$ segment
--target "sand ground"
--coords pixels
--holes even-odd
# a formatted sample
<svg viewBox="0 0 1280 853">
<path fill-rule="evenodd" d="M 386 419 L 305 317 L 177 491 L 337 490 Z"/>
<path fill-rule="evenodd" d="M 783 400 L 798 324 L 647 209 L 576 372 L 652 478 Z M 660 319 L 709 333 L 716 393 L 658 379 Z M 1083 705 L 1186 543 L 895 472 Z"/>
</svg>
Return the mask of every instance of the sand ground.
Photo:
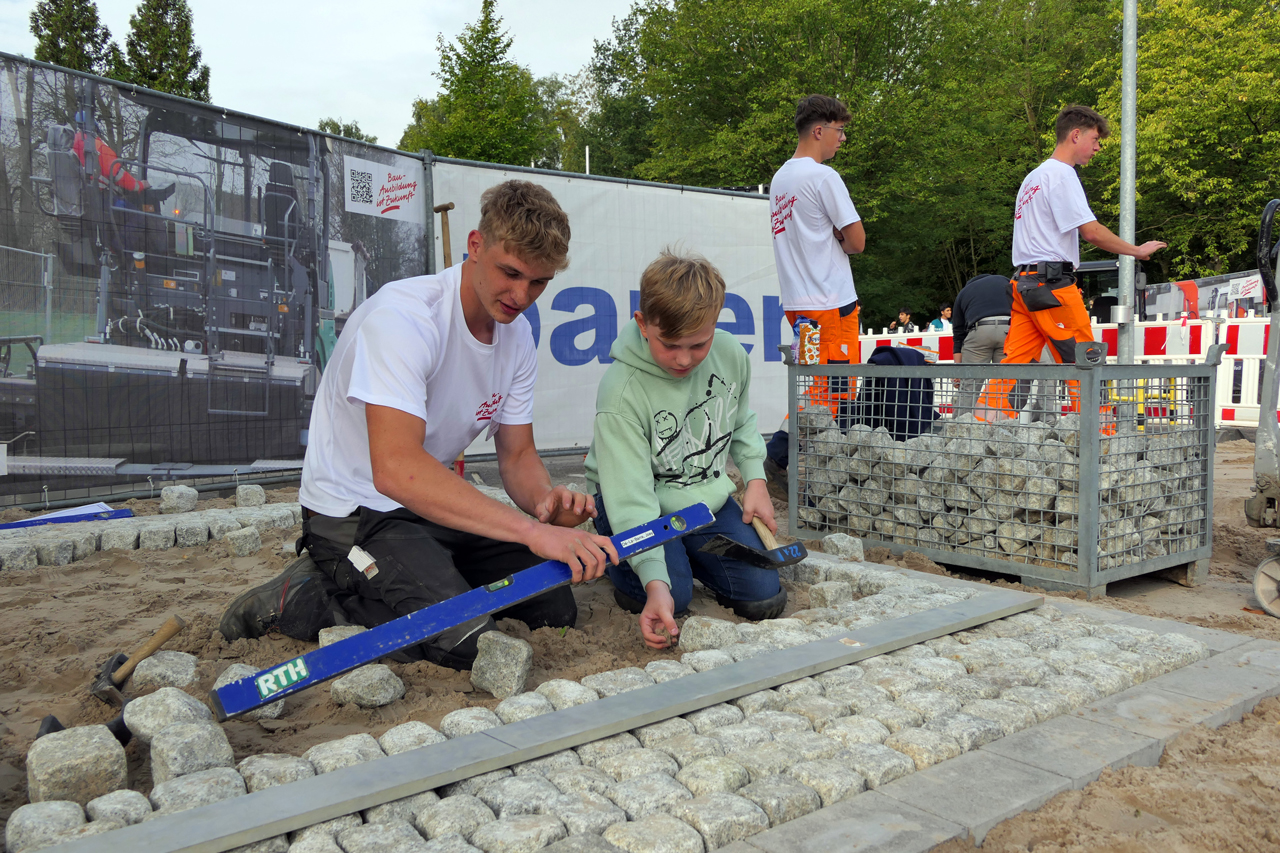
<svg viewBox="0 0 1280 853">
<path fill-rule="evenodd" d="M 88 695 L 88 689 L 102 663 L 114 653 L 133 651 L 172 614 L 181 614 L 190 624 L 165 647 L 197 655 L 199 680 L 189 691 L 202 699 L 222 669 L 236 661 L 262 668 L 306 651 L 310 645 L 276 635 L 228 644 L 215 629 L 223 608 L 239 591 L 276 575 L 288 561 L 296 530 L 269 532 L 257 556 L 232 558 L 223 543 L 159 552 L 107 552 L 65 567 L 43 567 L 31 573 L 0 573 L 0 609 L 6 625 L 0 643 L 0 822 L 26 801 L 25 756 L 42 717 L 52 713 L 68 726 L 107 721 L 116 711 Z M 1280 774 L 1274 753 L 1280 700 L 1269 700 L 1242 721 L 1215 731 L 1196 730 L 1174 741 L 1158 768 L 1134 768 L 1108 773 L 1083 791 L 1060 795 L 1039 810 L 1007 821 L 989 835 L 984 847 L 999 851 L 1199 851 L 1280 849 L 1280 835 L 1271 817 L 1280 803 Z M 1237 441 L 1218 445 L 1214 486 L 1214 551 L 1209 582 L 1192 590 L 1159 579 L 1139 578 L 1112 585 L 1099 604 L 1280 641 L 1280 621 L 1257 611 L 1250 582 L 1270 532 L 1247 528 L 1241 506 L 1252 482 L 1253 444 Z M 379 733 L 409 719 L 435 724 L 449 711 L 468 706 L 494 707 L 498 700 L 472 688 L 467 675 L 425 663 L 389 664 L 408 687 L 405 699 L 375 711 L 334 704 L 323 686 L 287 699 L 284 716 L 274 721 L 227 723 L 226 729 L 238 759 L 259 752 L 301 753 L 310 746 L 357 732 Z M 536 657 L 530 687 L 552 678 L 569 678 L 680 655 L 680 650 L 652 651 L 643 646 L 633 617 L 615 606 L 607 580 L 575 590 L 581 614 L 574 629 L 529 631 L 522 623 L 504 621 L 502 630 L 532 642 Z M 152 786 L 145 748 L 135 742 L 128 747 L 131 787 L 146 791 Z M 581 482 L 581 459 L 575 457 L 551 466 L 557 480 Z M 879 549 L 868 557 L 930 571 L 944 570 L 915 554 L 894 561 Z M 700 593 L 690 610 L 719 618 L 737 618 Z M 497 485 L 496 467 L 472 465 L 468 470 Z M 792 588 L 788 612 L 808 606 L 806 593 Z M 271 502 L 296 501 L 296 489 L 268 492 Z M 139 515 L 156 512 L 156 501 L 128 502 Z M 1004 585 L 1015 579 L 985 576 L 976 579 Z M 201 500 L 202 509 L 230 501 Z M 0 520 L 22 515 L 11 509 Z M 965 846 L 943 846 L 954 853 Z"/>
</svg>

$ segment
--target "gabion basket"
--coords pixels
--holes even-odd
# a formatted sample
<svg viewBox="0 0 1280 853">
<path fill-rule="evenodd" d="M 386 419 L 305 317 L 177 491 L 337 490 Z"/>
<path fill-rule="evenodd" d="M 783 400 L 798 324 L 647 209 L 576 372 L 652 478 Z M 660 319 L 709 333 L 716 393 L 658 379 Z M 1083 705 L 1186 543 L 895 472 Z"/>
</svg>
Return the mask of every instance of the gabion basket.
<svg viewBox="0 0 1280 853">
<path fill-rule="evenodd" d="M 1092 598 L 1105 593 L 1108 582 L 1159 571 L 1189 585 L 1205 578 L 1210 557 L 1216 350 L 1204 364 L 1116 365 L 790 365 L 790 525 L 797 535 L 842 532 L 897 551 L 916 550 L 943 564 L 1014 574 L 1041 588 L 1083 590 Z"/>
</svg>

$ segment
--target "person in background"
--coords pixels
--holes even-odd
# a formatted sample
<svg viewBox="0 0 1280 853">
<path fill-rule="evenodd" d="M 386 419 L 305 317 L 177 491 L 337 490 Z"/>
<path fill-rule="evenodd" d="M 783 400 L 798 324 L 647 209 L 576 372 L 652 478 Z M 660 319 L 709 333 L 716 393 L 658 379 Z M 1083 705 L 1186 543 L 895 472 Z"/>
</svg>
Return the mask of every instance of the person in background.
<svg viewBox="0 0 1280 853">
<path fill-rule="evenodd" d="M 1016 196 L 1012 249 L 1014 295 L 1010 328 L 1005 347 L 1005 363 L 1031 363 L 1039 360 L 1046 346 L 1055 363 L 1074 363 L 1076 342 L 1094 341 L 1089 315 L 1085 308 L 1074 272 L 1079 263 L 1079 238 L 1083 239 L 1105 251 L 1144 260 L 1167 245 L 1156 240 L 1137 245 L 1124 241 L 1098 222 L 1091 210 L 1076 169 L 1087 164 L 1100 149 L 1100 141 L 1111 133 L 1106 119 L 1094 110 L 1077 104 L 1063 108 L 1056 120 L 1056 146 L 1051 157 L 1027 174 Z"/>
<path fill-rule="evenodd" d="M 929 328 L 934 331 L 945 333 L 952 331 L 952 313 L 953 309 L 951 304 L 943 304 L 939 306 L 939 317 L 930 322 Z"/>
<path fill-rule="evenodd" d="M 968 281 L 954 302 L 952 337 L 955 363 L 972 364 L 1000 363 L 1004 357 L 1004 342 L 1009 329 L 1012 304 L 1012 284 L 1002 275 L 987 274 L 977 276 Z M 960 391 L 956 407 L 956 415 L 973 411 L 982 381 L 976 379 L 956 380 Z"/>
<path fill-rule="evenodd" d="M 918 332 L 919 328 L 912 322 L 910 309 L 904 307 L 900 310 L 897 320 L 891 322 L 888 328 L 890 332 L 903 333 L 909 334 Z"/>
<path fill-rule="evenodd" d="M 802 314 L 819 328 L 820 364 L 859 363 L 859 307 L 849 256 L 863 252 L 866 244 L 864 226 L 841 176 L 824 162 L 832 159 L 846 138 L 844 127 L 852 118 L 846 106 L 834 97 L 813 94 L 799 101 L 794 121 L 799 141 L 792 157 L 778 169 L 771 181 L 771 229 L 782 304 L 789 324 L 793 325 Z M 777 431 L 768 443 L 765 464 L 770 490 L 780 497 L 786 497 L 789 435 L 785 428 Z M 810 387 L 809 402 L 829 406 L 837 419 L 851 397 L 848 379 L 818 380 Z"/>
</svg>

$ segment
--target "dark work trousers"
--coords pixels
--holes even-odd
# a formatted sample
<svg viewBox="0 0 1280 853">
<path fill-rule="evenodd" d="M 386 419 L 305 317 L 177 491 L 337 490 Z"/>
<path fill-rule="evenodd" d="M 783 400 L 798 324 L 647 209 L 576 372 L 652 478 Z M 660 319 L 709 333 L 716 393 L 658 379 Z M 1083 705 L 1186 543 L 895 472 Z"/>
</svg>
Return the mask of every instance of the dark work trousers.
<svg viewBox="0 0 1280 853">
<path fill-rule="evenodd" d="M 699 551 L 701 547 L 717 535 L 724 535 L 734 541 L 762 550 L 764 546 L 753 527 L 742 521 L 742 509 L 733 498 L 729 498 L 709 526 L 667 544 L 663 548 L 675 614 L 687 610 L 693 596 L 693 582 L 695 578 L 719 597 L 731 602 L 750 602 L 761 601 L 777 596 L 781 588 L 777 571 L 755 567 L 739 560 Z M 614 585 L 626 595 L 640 602 L 647 601 L 647 593 L 642 582 L 625 560 L 621 566 L 608 565 L 606 572 Z M 601 535 L 615 534 L 608 520 L 602 496 L 597 494 L 595 498 L 597 513 L 594 526 Z"/>
<path fill-rule="evenodd" d="M 326 588 L 332 602 L 349 623 L 371 628 L 510 575 L 543 561 L 525 546 L 454 530 L 428 521 L 403 508 L 383 513 L 363 507 L 347 518 L 333 518 L 304 511 L 303 543 L 322 572 L 332 581 Z M 469 669 L 476 655 L 478 635 L 495 627 L 494 618 L 515 618 L 532 628 L 574 626 L 578 609 L 571 590 L 565 585 L 484 618 L 469 621 L 428 639 L 424 644 L 404 650 L 410 659 L 423 659 L 457 669 Z M 347 557 L 353 546 L 359 546 L 377 562 L 372 578 L 355 568 Z"/>
</svg>

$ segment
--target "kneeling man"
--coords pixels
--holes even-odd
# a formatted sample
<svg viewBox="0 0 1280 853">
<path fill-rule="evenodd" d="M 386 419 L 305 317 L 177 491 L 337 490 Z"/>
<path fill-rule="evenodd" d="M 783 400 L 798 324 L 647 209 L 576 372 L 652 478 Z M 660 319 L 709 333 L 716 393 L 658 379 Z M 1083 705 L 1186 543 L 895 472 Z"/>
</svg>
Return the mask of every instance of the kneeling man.
<svg viewBox="0 0 1280 853">
<path fill-rule="evenodd" d="M 566 265 L 570 230 L 567 216 L 545 187 L 510 180 L 483 193 L 479 226 L 467 236 L 467 259 L 442 273 L 389 283 L 361 305 L 349 318 L 321 381 L 314 405 L 300 491 L 304 514 L 302 544 L 312 558 L 297 561 L 275 579 L 240 596 L 225 613 L 219 630 L 229 639 L 260 636 L 272 627 L 298 639 L 313 639 L 321 628 L 346 624 L 374 627 L 551 558 L 571 566 L 575 582 L 597 578 L 617 555 L 609 539 L 573 529 L 596 514 L 593 498 L 552 484 L 533 442 L 532 411 L 537 356 L 530 323 L 522 315 Z M 494 439 L 503 486 L 524 514 L 485 496 L 445 467 L 485 429 Z M 494 628 L 494 618 L 486 617 L 458 626 L 407 650 L 408 657 L 466 670 L 474 662 L 479 634 Z M 531 628 L 572 626 L 577 616 L 572 590 L 563 586 L 494 615 L 523 620 Z"/>
</svg>

